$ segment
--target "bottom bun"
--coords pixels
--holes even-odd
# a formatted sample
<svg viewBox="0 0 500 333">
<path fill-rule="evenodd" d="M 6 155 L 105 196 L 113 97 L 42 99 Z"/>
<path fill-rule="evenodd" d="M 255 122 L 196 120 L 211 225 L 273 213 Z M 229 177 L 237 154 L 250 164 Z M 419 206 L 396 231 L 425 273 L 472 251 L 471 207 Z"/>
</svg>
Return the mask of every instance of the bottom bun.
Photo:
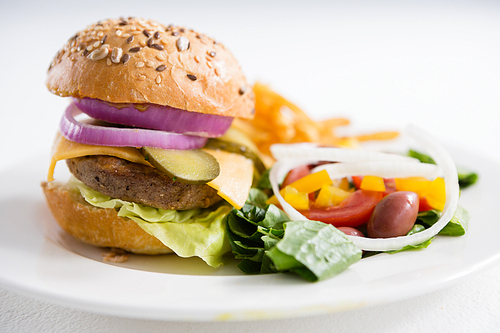
<svg viewBox="0 0 500 333">
<path fill-rule="evenodd" d="M 55 219 L 61 228 L 75 238 L 85 243 L 96 246 L 118 248 L 134 253 L 141 254 L 161 254 L 172 253 L 172 250 L 167 247 L 156 238 L 150 235 L 141 228 L 132 220 L 118 216 L 116 209 L 106 208 L 98 208 L 91 205 L 86 202 L 79 192 L 73 190 L 63 184 L 52 182 L 51 183 L 43 182 L 42 187 L 49 207 Z"/>
</svg>

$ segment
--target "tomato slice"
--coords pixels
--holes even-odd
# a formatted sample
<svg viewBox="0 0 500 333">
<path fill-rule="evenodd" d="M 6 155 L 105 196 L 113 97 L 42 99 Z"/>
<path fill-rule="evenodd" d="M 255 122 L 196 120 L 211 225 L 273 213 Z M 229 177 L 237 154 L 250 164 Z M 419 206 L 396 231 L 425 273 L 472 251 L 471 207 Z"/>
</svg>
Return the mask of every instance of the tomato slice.
<svg viewBox="0 0 500 333">
<path fill-rule="evenodd" d="M 364 176 L 352 176 L 352 180 L 353 184 L 357 190 L 358 189 L 360 188 L 363 177 Z"/>
<path fill-rule="evenodd" d="M 424 211 L 428 211 L 433 210 L 433 207 L 429 205 L 429 204 L 426 198 L 424 196 L 423 198 L 419 198 L 419 207 L 418 211 L 420 212 Z"/>
<path fill-rule="evenodd" d="M 300 211 L 305 217 L 311 220 L 315 220 L 331 224 L 336 227 L 357 227 L 365 223 L 369 220 L 371 214 L 377 204 L 384 196 L 384 192 L 378 192 L 361 190 L 357 190 L 348 197 L 337 206 L 321 209 L 313 209 Z"/>
</svg>

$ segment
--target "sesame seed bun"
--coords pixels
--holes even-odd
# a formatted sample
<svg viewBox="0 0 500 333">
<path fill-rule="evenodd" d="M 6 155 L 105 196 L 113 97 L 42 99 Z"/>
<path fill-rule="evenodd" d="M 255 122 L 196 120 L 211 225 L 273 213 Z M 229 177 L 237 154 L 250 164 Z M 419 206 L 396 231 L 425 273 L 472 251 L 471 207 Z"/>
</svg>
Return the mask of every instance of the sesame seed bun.
<svg viewBox="0 0 500 333">
<path fill-rule="evenodd" d="M 171 253 L 173 252 L 155 237 L 148 234 L 133 221 L 126 218 L 118 217 L 116 209 L 97 208 L 87 203 L 80 194 L 67 186 L 56 182 L 46 183 L 45 181 L 42 186 L 49 208 L 56 221 L 62 229 L 75 238 L 85 243 L 96 246 L 118 248 L 123 249 L 129 252 L 141 254 L 162 254 Z"/>
<path fill-rule="evenodd" d="M 154 21 L 131 18 L 127 19 L 108 19 L 91 25 L 73 36 L 56 55 L 49 68 L 46 84 L 50 91 L 61 96 L 70 96 L 79 98 L 88 97 L 115 103 L 149 103 L 169 106 L 188 111 L 234 117 L 252 118 L 254 110 L 254 95 L 233 55 L 221 44 L 206 36 L 186 28 L 162 25 Z"/>
</svg>

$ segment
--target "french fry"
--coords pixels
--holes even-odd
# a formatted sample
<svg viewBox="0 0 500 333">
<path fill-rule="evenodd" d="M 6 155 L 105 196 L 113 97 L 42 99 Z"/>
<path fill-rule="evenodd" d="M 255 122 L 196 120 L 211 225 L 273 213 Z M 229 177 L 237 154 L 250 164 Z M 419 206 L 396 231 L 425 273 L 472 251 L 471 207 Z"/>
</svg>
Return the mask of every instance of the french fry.
<svg viewBox="0 0 500 333">
<path fill-rule="evenodd" d="M 272 90 L 266 85 L 260 83 L 256 83 L 253 88 L 255 95 L 256 102 L 255 107 L 255 118 L 251 120 L 234 119 L 233 126 L 250 137 L 254 142 L 262 154 L 265 155 L 268 162 L 272 161 L 271 154 L 269 148 L 272 144 L 282 143 L 314 142 L 326 146 L 346 146 L 353 147 L 357 146 L 360 142 L 372 140 L 387 140 L 392 139 L 398 136 L 399 132 L 380 132 L 363 135 L 348 137 L 341 137 L 336 134 L 336 129 L 340 126 L 345 126 L 349 124 L 349 120 L 344 118 L 334 118 L 318 121 L 313 120 L 303 111 L 300 108 Z"/>
</svg>

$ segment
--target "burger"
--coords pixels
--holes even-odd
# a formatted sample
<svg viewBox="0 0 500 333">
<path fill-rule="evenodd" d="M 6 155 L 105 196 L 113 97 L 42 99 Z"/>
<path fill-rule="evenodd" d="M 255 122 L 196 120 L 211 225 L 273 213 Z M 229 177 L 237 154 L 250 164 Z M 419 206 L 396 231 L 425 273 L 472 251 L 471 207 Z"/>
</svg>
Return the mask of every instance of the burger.
<svg viewBox="0 0 500 333">
<path fill-rule="evenodd" d="M 243 207 L 255 176 L 264 169 L 254 144 L 241 133 L 231 127 L 233 118 L 252 119 L 254 112 L 254 94 L 234 57 L 224 45 L 205 35 L 186 28 L 135 18 L 121 18 L 100 21 L 75 34 L 56 55 L 49 67 L 46 83 L 49 90 L 56 95 L 69 98 L 70 103 L 63 115 L 54 145 L 47 180 L 42 186 L 49 209 L 60 227 L 75 238 L 91 245 L 141 254 L 161 254 L 173 252 L 182 257 L 198 256 L 214 268 L 221 264 L 223 254 L 231 250 L 225 232 L 224 219 L 231 209 Z M 64 160 L 73 177 L 63 183 L 53 180 L 56 162 Z"/>
</svg>

